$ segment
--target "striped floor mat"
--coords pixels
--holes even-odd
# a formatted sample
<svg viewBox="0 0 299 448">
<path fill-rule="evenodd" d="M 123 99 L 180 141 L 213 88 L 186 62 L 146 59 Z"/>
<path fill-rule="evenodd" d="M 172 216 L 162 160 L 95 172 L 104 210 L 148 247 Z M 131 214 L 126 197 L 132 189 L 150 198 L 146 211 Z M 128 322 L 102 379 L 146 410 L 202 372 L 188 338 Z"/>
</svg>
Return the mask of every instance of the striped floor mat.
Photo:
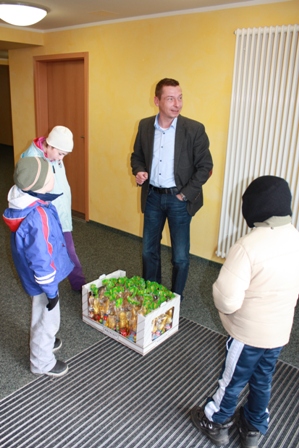
<svg viewBox="0 0 299 448">
<path fill-rule="evenodd" d="M 192 426 L 188 413 L 194 405 L 203 403 L 207 395 L 214 389 L 223 359 L 225 337 L 186 319 L 181 317 L 179 332 L 143 357 L 110 338 L 106 337 L 69 361 L 69 373 L 64 377 L 55 380 L 45 376 L 40 377 L 0 402 L 1 434 L 1 448 L 94 448 L 210 448 L 214 446 Z M 279 360 L 274 378 L 272 398 L 270 403 L 271 423 L 267 436 L 261 438 L 259 447 L 278 448 L 295 448 L 299 447 L 299 370 Z M 240 447 L 237 431 L 233 428 L 229 447 Z M 243 393 L 241 403 L 246 397 Z"/>
</svg>

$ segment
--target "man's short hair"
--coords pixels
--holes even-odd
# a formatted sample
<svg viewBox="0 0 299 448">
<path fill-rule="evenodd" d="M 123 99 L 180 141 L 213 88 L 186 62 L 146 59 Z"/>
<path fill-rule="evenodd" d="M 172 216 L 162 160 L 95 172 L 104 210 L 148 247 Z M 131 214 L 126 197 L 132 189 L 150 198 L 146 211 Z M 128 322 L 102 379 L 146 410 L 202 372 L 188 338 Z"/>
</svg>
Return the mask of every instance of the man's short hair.
<svg viewBox="0 0 299 448">
<path fill-rule="evenodd" d="M 163 87 L 166 86 L 175 86 L 173 87 L 179 86 L 179 82 L 177 80 L 169 78 L 164 78 L 157 83 L 155 90 L 155 96 L 160 99 L 162 94 Z"/>
</svg>

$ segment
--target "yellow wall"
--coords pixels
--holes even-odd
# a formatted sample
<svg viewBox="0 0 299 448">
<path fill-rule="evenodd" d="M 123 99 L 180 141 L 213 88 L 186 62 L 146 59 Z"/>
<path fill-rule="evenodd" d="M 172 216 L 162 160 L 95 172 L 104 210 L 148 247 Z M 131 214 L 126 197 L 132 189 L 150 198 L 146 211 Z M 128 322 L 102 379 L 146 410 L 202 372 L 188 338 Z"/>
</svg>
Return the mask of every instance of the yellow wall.
<svg viewBox="0 0 299 448">
<path fill-rule="evenodd" d="M 34 31 L 22 28 L 19 28 L 11 26 L 2 25 L 0 28 L 0 35 L 1 49 L 8 49 L 19 48 L 23 46 L 38 46 L 44 44 L 44 36 L 39 32 Z"/>
<path fill-rule="evenodd" d="M 90 219 L 141 237 L 143 217 L 140 211 L 140 193 L 131 174 L 129 162 L 139 119 L 157 113 L 153 104 L 154 86 L 161 78 L 168 77 L 178 79 L 183 89 L 184 103 L 182 114 L 204 123 L 211 142 L 211 150 L 215 164 L 213 176 L 204 187 L 205 205 L 192 220 L 191 231 L 191 253 L 210 260 L 222 261 L 215 256 L 218 234 L 228 126 L 235 42 L 234 31 L 238 28 L 258 27 L 299 23 L 299 0 L 286 2 L 192 14 L 118 23 L 46 33 L 44 35 L 44 46 L 18 50 L 10 50 L 9 55 L 15 153 L 16 159 L 35 135 L 33 69 L 32 56 L 73 52 L 89 52 L 89 139 Z M 165 232 L 163 243 L 170 245 L 169 234 Z"/>
</svg>

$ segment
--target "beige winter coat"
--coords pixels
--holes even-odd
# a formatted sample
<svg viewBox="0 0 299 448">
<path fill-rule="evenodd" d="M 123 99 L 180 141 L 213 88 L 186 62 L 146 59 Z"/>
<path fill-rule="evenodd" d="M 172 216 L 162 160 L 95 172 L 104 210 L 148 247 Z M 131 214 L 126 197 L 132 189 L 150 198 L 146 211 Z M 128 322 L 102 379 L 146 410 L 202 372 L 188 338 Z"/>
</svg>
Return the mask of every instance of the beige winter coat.
<svg viewBox="0 0 299 448">
<path fill-rule="evenodd" d="M 244 343 L 255 347 L 266 348 L 273 348 L 282 346 L 288 343 L 292 326 L 294 313 L 299 291 L 299 233 L 290 222 L 290 217 L 278 218 L 274 217 L 257 227 L 248 234 L 237 241 L 230 250 L 226 260 L 213 287 L 214 303 L 219 312 L 223 326 L 230 336 Z"/>
</svg>

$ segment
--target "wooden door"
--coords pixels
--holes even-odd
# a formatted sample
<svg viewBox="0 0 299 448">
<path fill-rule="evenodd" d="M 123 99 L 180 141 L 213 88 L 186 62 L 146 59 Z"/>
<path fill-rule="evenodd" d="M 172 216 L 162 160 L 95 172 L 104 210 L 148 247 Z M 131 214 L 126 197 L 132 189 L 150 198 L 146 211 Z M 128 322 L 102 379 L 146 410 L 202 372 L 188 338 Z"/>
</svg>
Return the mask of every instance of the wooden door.
<svg viewBox="0 0 299 448">
<path fill-rule="evenodd" d="M 62 125 L 66 126 L 73 132 L 74 140 L 74 147 L 73 152 L 67 155 L 64 159 L 68 180 L 72 191 L 72 209 L 74 214 L 88 220 L 88 193 L 87 138 L 87 112 L 86 61 L 84 57 L 74 55 L 64 56 L 58 56 L 35 58 L 35 81 L 36 103 L 36 124 L 38 136 L 45 135 L 56 125 Z"/>
</svg>

